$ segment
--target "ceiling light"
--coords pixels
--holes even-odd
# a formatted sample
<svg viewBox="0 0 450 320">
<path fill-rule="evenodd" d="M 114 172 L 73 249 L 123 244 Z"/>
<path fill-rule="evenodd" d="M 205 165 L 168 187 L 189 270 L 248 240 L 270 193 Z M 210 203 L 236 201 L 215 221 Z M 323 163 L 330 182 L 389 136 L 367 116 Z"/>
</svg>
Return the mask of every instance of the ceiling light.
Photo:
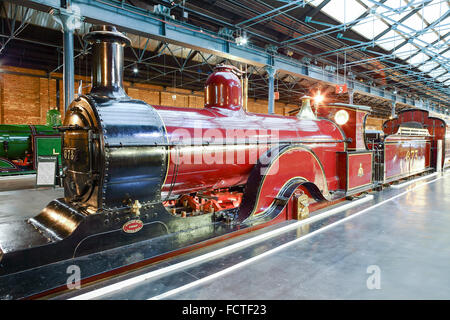
<svg viewBox="0 0 450 320">
<path fill-rule="evenodd" d="M 239 45 L 246 45 L 248 42 L 248 40 L 246 32 L 244 31 L 242 35 L 239 35 L 239 36 L 235 38 L 235 40 L 238 46 Z"/>
<path fill-rule="evenodd" d="M 248 43 L 248 39 L 241 36 L 240 36 L 235 39 L 237 44 L 240 45 L 244 45 Z"/>
<path fill-rule="evenodd" d="M 322 96 L 320 92 L 320 90 L 315 96 L 314 98 L 315 102 L 315 103 L 319 103 L 323 102 L 324 98 L 323 94 Z"/>
</svg>

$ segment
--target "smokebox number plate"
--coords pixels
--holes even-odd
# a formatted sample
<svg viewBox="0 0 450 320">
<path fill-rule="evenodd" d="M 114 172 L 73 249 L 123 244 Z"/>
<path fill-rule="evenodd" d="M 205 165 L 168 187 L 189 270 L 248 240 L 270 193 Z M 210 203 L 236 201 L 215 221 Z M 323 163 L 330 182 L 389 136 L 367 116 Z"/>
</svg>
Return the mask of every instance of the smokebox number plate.
<svg viewBox="0 0 450 320">
<path fill-rule="evenodd" d="M 78 159 L 78 155 L 79 153 L 78 149 L 74 148 L 64 148 L 63 152 L 63 156 L 65 160 L 74 161 Z"/>
</svg>

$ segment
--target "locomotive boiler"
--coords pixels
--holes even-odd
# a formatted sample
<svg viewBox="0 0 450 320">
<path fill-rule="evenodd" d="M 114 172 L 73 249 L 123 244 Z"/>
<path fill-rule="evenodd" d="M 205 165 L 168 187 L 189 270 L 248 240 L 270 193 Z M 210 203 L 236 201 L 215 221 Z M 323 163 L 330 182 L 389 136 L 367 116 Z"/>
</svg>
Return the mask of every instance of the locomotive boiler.
<svg viewBox="0 0 450 320">
<path fill-rule="evenodd" d="M 62 139 L 64 198 L 53 200 L 38 215 L 23 222 L 0 224 L 0 273 L 7 274 L 62 260 L 70 259 L 149 239 L 154 257 L 240 230 L 282 219 L 302 219 L 308 216 L 308 206 L 315 203 L 337 200 L 369 190 L 381 183 L 376 176 L 383 157 L 374 157 L 375 151 L 367 148 L 367 142 L 364 138 L 364 125 L 371 108 L 337 103 L 312 109 L 307 96 L 302 99 L 302 108 L 297 116 L 284 116 L 249 113 L 243 110 L 239 70 L 231 66 L 219 65 L 209 77 L 205 86 L 205 108 L 198 109 L 152 106 L 128 96 L 123 87 L 123 48 L 131 41 L 112 26 L 96 26 L 84 37 L 92 46 L 93 53 L 92 88 L 89 94 L 79 97 L 72 102 L 61 127 Z M 432 166 L 423 162 L 424 170 Z M 418 153 L 417 159 L 426 156 Z"/>
</svg>

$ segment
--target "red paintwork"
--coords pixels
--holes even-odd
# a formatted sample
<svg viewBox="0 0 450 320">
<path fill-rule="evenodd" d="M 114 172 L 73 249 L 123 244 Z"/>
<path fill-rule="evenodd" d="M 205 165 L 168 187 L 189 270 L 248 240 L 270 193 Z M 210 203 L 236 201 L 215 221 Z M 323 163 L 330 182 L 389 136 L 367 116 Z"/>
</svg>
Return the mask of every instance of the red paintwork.
<svg viewBox="0 0 450 320">
<path fill-rule="evenodd" d="M 251 214 L 258 215 L 271 205 L 281 189 L 291 178 L 300 176 L 314 183 L 325 196 L 330 195 L 329 191 L 371 188 L 373 166 L 371 153 L 353 154 L 350 150 L 365 151 L 364 122 L 369 112 L 356 106 L 341 105 L 321 106 L 316 111 L 318 116 L 329 119 L 300 119 L 294 116 L 285 116 L 249 113 L 244 111 L 241 106 L 241 90 L 239 78 L 226 67 L 221 67 L 209 77 L 205 90 L 205 109 L 180 108 L 160 106 L 154 106 L 165 125 L 170 158 L 165 182 L 162 188 L 163 199 L 169 195 L 186 195 L 200 191 L 204 193 L 246 184 L 251 171 L 259 158 L 280 141 L 299 141 L 300 145 L 308 147 L 283 154 L 275 161 L 276 174 L 266 175 L 256 196 L 256 206 Z M 431 142 L 424 138 L 421 142 L 413 141 L 408 137 L 400 137 L 396 140 L 388 139 L 385 152 L 386 164 L 385 168 L 387 178 L 417 173 L 429 167 L 431 163 L 430 152 Z M 347 110 L 350 119 L 340 128 L 334 121 L 335 113 L 340 110 Z M 411 149 L 418 150 L 417 160 L 402 160 L 403 153 Z M 426 119 L 423 113 L 418 112 L 410 115 L 402 115 L 402 121 Z M 188 202 L 190 207 L 197 211 L 202 204 L 191 197 Z M 218 203 L 210 202 L 207 207 L 216 211 L 224 209 Z M 343 139 L 352 138 L 347 151 Z M 364 174 L 358 177 L 361 167 Z M 229 196 L 224 194 L 223 199 Z"/>
<path fill-rule="evenodd" d="M 313 154 L 303 147 L 298 147 L 298 148 L 281 154 L 269 169 L 265 178 L 262 183 L 261 189 L 257 197 L 255 209 L 252 215 L 256 216 L 262 213 L 271 206 L 283 186 L 290 180 L 298 177 L 303 178 L 307 181 L 314 182 L 319 189 L 325 194 L 328 194 L 327 190 L 326 177 L 323 173 L 319 161 L 315 158 Z"/>
<path fill-rule="evenodd" d="M 241 141 L 245 138 L 250 141 L 260 141 L 261 146 L 251 145 L 246 147 L 241 151 L 243 147 L 229 144 L 225 147 L 216 146 L 194 147 L 171 147 L 169 171 L 162 193 L 169 191 L 172 184 L 172 194 L 179 194 L 208 189 L 226 188 L 232 186 L 245 184 L 252 168 L 258 158 L 271 146 L 263 143 L 268 141 L 267 136 L 279 137 L 273 141 L 307 140 L 313 142 L 304 144 L 310 146 L 323 164 L 329 189 L 334 191 L 338 186 L 336 175 L 336 152 L 345 150 L 343 142 L 321 144 L 319 139 L 331 141 L 342 141 L 344 138 L 336 125 L 326 120 L 299 120 L 295 117 L 247 113 L 242 110 L 232 111 L 213 108 L 203 109 L 195 109 L 155 106 L 161 117 L 166 127 L 170 144 L 179 140 L 184 136 L 194 135 L 200 137 L 195 139 L 194 143 L 201 142 L 201 137 L 206 141 L 215 136 L 215 143 L 220 144 L 234 141 L 233 133 Z M 176 162 L 181 162 L 176 169 Z M 234 160 L 227 163 L 227 159 Z"/>
<path fill-rule="evenodd" d="M 338 171 L 340 182 L 340 189 L 347 191 L 351 191 L 354 189 L 365 187 L 370 189 L 372 181 L 373 160 L 372 156 L 372 152 L 369 151 L 365 152 L 344 152 L 339 154 L 338 162 L 341 164 Z M 360 169 L 361 166 L 362 172 Z"/>
<path fill-rule="evenodd" d="M 207 102 L 205 109 L 200 109 L 154 106 L 166 127 L 169 144 L 176 143 L 181 140 L 195 144 L 211 141 L 211 145 L 207 146 L 187 147 L 170 147 L 170 158 L 168 174 L 162 189 L 164 197 L 169 191 L 173 194 L 181 194 L 204 190 L 227 188 L 238 185 L 245 185 L 251 170 L 261 155 L 274 145 L 266 142 L 306 140 L 311 142 L 304 144 L 310 146 L 323 164 L 329 190 L 334 190 L 338 188 L 338 183 L 336 175 L 336 152 L 344 150 L 343 136 L 336 124 L 326 120 L 300 120 L 293 116 L 289 117 L 285 116 L 249 113 L 244 111 L 240 105 L 235 105 L 236 99 L 240 100 L 241 87 L 237 75 L 220 68 L 208 78 L 206 89 Z M 217 93 L 232 93 L 234 99 L 219 99 Z M 218 99 L 224 103 L 217 105 L 212 102 Z M 321 140 L 331 141 L 331 143 L 317 143 Z M 311 169 L 305 165 L 302 169 L 307 171 Z M 312 172 L 321 176 L 323 172 Z M 258 141 L 259 145 L 254 144 Z"/>
<path fill-rule="evenodd" d="M 444 153 L 443 157 L 444 157 L 443 167 L 450 167 L 450 125 L 448 125 L 446 129 L 445 141 L 444 148 Z"/>
<path fill-rule="evenodd" d="M 385 134 L 395 134 L 398 130 L 401 124 L 409 122 L 416 122 L 420 124 L 425 128 L 427 128 L 432 137 L 431 146 L 434 151 L 432 155 L 432 159 L 436 159 L 437 154 L 436 153 L 437 140 L 443 140 L 443 155 L 442 162 L 444 166 L 450 166 L 450 126 L 442 119 L 429 116 L 429 112 L 425 110 L 415 109 L 410 109 L 399 112 L 397 116 L 394 119 L 388 120 L 383 124 L 383 130 Z"/>
<path fill-rule="evenodd" d="M 219 66 L 221 67 L 216 67 L 215 72 L 208 77 L 205 86 L 205 108 L 216 107 L 225 108 L 231 110 L 240 110 L 242 103 L 242 93 L 240 80 L 231 70 L 235 67 L 227 66 Z"/>
<path fill-rule="evenodd" d="M 384 179 L 386 182 L 422 172 L 431 166 L 431 144 L 432 140 L 430 138 L 422 137 L 390 136 L 385 139 L 384 149 L 384 161 L 385 165 L 384 170 Z"/>
<path fill-rule="evenodd" d="M 347 190 L 355 189 L 361 187 L 366 186 L 372 183 L 372 170 L 373 166 L 372 161 L 372 153 L 348 153 L 348 175 Z"/>
<path fill-rule="evenodd" d="M 364 122 L 368 112 L 363 110 L 359 110 L 355 108 L 350 106 L 330 105 L 316 107 L 318 117 L 323 117 L 335 121 L 335 115 L 338 111 L 343 110 L 347 111 L 349 115 L 349 120 L 345 124 L 341 125 L 341 127 L 345 134 L 347 138 L 351 138 L 352 142 L 348 144 L 348 150 L 365 150 L 364 131 Z"/>
</svg>

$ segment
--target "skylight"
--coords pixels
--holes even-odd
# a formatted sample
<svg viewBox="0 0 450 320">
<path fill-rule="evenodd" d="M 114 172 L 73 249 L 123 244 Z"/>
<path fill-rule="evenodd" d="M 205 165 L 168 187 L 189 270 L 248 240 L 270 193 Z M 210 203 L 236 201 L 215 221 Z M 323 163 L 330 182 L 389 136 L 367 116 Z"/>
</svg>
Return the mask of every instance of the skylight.
<svg viewBox="0 0 450 320">
<path fill-rule="evenodd" d="M 437 23 L 435 23 L 450 11 L 450 1 L 444 0 L 432 0 L 430 4 L 420 0 L 389 0 L 385 1 L 359 0 L 340 0 L 338 1 L 330 1 L 321 9 L 324 13 L 341 23 L 347 23 L 359 18 L 363 14 L 367 12 L 367 16 L 363 18 L 352 26 L 352 30 L 366 38 L 368 44 L 375 38 L 384 33 L 379 39 L 375 40 L 375 44 L 387 51 L 393 52 L 393 57 L 401 59 L 420 70 L 422 74 L 428 74 L 442 83 L 449 83 L 450 51 L 450 36 L 446 35 L 450 32 L 450 16 Z M 323 1 L 313 1 L 313 5 L 317 6 Z M 390 59 L 392 56 L 379 57 L 379 59 Z"/>
<path fill-rule="evenodd" d="M 366 9 L 362 6 L 355 0 L 342 0 L 338 1 L 331 1 L 322 8 L 322 11 L 338 21 L 342 23 L 345 23 L 353 21 L 366 12 Z"/>
<path fill-rule="evenodd" d="M 439 64 L 433 61 L 430 60 L 425 63 L 425 64 L 418 67 L 421 71 L 426 72 L 427 72 L 431 70 L 438 66 L 439 66 Z"/>
<path fill-rule="evenodd" d="M 388 25 L 382 21 L 372 14 L 370 14 L 367 18 L 360 22 L 356 25 L 351 28 L 368 39 L 370 39 L 374 38 L 388 28 Z"/>
</svg>

